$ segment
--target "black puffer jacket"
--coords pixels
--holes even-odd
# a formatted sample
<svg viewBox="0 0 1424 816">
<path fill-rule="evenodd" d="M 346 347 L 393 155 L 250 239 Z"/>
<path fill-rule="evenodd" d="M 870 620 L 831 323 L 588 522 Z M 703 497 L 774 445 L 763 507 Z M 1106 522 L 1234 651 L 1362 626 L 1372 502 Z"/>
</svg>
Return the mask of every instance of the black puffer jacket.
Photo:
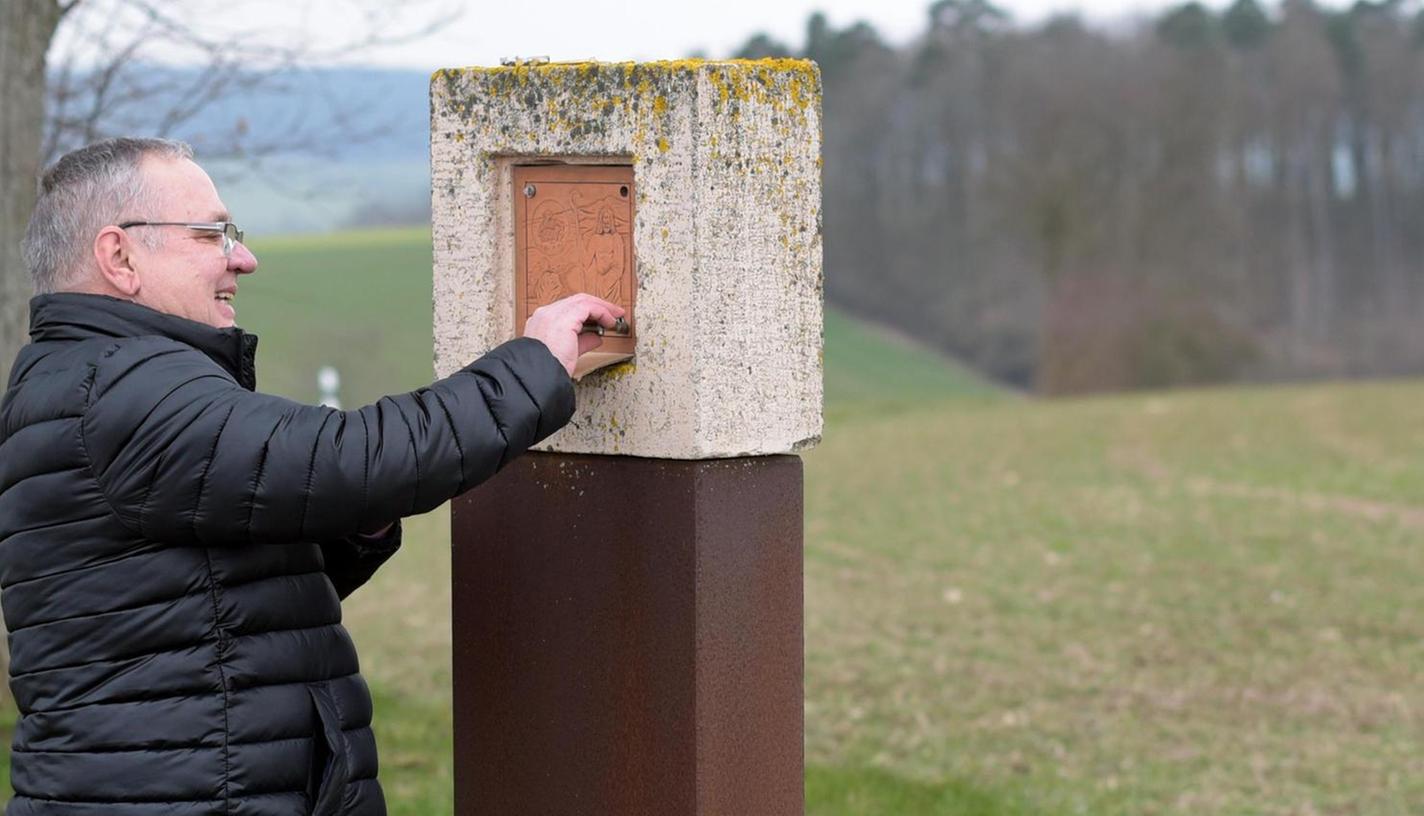
<svg viewBox="0 0 1424 816">
<path fill-rule="evenodd" d="M 511 458 L 564 424 L 573 411 L 573 388 L 563 368 L 538 340 L 514 340 L 432 386 L 348 413 L 253 393 L 255 338 L 238 330 L 219 330 L 109 298 L 59 293 L 31 301 L 31 343 L 19 354 L 0 411 L 0 595 L 11 644 L 11 686 L 21 714 L 13 741 L 11 816 L 268 815 L 385 813 L 370 722 L 372 704 L 342 619 L 339 598 L 367 578 L 391 547 L 363 545 L 357 533 L 436 506 L 488 477 Z"/>
</svg>

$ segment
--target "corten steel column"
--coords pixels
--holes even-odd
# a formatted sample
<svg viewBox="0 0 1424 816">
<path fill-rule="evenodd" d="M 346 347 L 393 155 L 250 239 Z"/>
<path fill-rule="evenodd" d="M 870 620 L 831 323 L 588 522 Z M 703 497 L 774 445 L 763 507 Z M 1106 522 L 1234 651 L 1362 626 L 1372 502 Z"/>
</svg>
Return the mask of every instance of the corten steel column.
<svg viewBox="0 0 1424 816">
<path fill-rule="evenodd" d="M 607 347 L 632 359 L 586 376 L 577 385 L 578 409 L 570 426 L 453 504 L 456 807 L 458 814 L 774 815 L 803 813 L 802 472 L 798 451 L 817 441 L 821 428 L 820 82 L 813 63 L 780 61 L 527 65 L 437 72 L 431 81 L 437 369 L 446 373 L 517 333 L 532 308 L 573 291 L 593 291 L 629 307 L 629 325 Z"/>
</svg>

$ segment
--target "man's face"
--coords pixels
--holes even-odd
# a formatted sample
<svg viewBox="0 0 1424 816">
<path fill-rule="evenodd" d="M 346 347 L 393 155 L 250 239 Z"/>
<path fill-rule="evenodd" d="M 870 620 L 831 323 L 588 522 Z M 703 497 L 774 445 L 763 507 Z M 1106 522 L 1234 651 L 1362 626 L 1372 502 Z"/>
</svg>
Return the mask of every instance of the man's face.
<svg viewBox="0 0 1424 816">
<path fill-rule="evenodd" d="M 158 249 L 149 249 L 142 241 L 130 241 L 132 265 L 141 283 L 134 301 L 159 311 L 225 329 L 235 324 L 236 311 L 231 302 L 237 292 L 239 275 L 252 273 L 258 267 L 256 258 L 241 242 L 236 244 L 227 258 L 223 254 L 223 237 L 219 233 L 193 230 L 178 226 L 133 226 L 129 230 L 161 230 L 165 233 Z M 132 215 L 146 220 L 181 222 L 216 222 L 230 219 L 209 176 L 193 161 L 150 157 L 143 162 L 142 170 L 157 211 Z"/>
</svg>

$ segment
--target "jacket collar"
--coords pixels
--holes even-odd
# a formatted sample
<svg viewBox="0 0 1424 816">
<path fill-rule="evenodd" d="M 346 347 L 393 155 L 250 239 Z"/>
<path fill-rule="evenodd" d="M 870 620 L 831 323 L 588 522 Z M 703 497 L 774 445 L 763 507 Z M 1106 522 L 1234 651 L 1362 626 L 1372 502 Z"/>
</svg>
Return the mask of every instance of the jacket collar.
<svg viewBox="0 0 1424 816">
<path fill-rule="evenodd" d="M 99 337 L 116 337 L 161 336 L 186 344 L 204 353 L 236 379 L 247 390 L 255 390 L 255 356 L 257 337 L 238 328 L 220 329 L 109 296 L 78 293 L 54 293 L 34 297 L 30 302 L 30 336 L 33 342 L 83 340 Z"/>
</svg>

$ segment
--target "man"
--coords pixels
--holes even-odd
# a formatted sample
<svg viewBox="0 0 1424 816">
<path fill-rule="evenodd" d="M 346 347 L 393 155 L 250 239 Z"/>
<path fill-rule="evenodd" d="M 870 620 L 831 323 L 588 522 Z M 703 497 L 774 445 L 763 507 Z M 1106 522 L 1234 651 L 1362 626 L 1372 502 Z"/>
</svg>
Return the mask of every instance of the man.
<svg viewBox="0 0 1424 816">
<path fill-rule="evenodd" d="M 25 241 L 25 256 L 39 294 L 31 303 L 31 339 L 15 363 L 0 411 L 0 595 L 11 636 L 11 687 L 20 712 L 13 743 L 11 816 L 384 814 L 371 722 L 371 701 L 340 614 L 340 600 L 366 581 L 399 544 L 399 517 L 427 511 L 476 484 L 567 421 L 574 407 L 570 375 L 579 354 L 599 344 L 584 322 L 612 326 L 623 309 L 584 294 L 535 311 L 522 338 L 506 343 L 452 377 L 349 413 L 255 393 L 254 338 L 234 327 L 238 280 L 258 267 L 209 180 L 183 144 L 159 140 L 116 139 L 74 151 L 47 171 Z"/>
</svg>

